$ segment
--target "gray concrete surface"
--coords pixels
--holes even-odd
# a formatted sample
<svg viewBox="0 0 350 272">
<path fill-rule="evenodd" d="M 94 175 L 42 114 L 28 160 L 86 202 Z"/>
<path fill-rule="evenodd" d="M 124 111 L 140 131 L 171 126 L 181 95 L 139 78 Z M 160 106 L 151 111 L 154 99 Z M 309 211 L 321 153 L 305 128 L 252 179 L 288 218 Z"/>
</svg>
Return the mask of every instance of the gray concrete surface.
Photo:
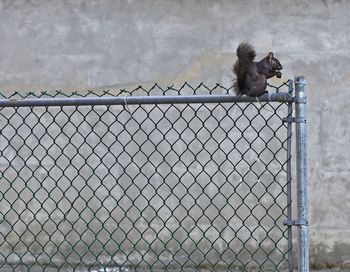
<svg viewBox="0 0 350 272">
<path fill-rule="evenodd" d="M 349 67 L 350 61 L 350 1 L 227 1 L 198 1 L 87 1 L 1 0 L 0 6 L 0 88 L 2 92 L 46 90 L 71 90 L 132 88 L 141 84 L 148 85 L 158 81 L 161 85 L 182 84 L 185 80 L 193 83 L 204 82 L 211 84 L 218 82 L 228 86 L 233 78 L 230 69 L 235 57 L 235 49 L 240 42 L 247 41 L 254 45 L 260 58 L 272 50 L 284 66 L 282 81 L 297 75 L 305 75 L 308 83 L 309 113 L 309 187 L 311 250 L 311 262 L 320 266 L 348 266 L 350 261 L 350 221 L 349 144 L 349 114 L 347 109 L 350 99 L 348 92 L 350 77 Z M 272 79 L 277 85 L 282 80 Z"/>
</svg>

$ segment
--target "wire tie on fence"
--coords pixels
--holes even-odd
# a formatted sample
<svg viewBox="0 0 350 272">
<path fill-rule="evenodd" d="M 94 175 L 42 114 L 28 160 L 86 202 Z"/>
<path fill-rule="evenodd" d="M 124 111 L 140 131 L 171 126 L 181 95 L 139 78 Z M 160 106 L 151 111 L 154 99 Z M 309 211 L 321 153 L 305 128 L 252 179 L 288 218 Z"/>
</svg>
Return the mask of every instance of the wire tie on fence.
<svg viewBox="0 0 350 272">
<path fill-rule="evenodd" d="M 124 109 L 126 109 L 126 110 L 129 114 L 129 120 L 128 120 L 129 122 L 132 117 L 133 119 L 131 111 L 127 102 L 127 97 L 131 94 L 126 94 L 124 97 Z"/>
<path fill-rule="evenodd" d="M 127 97 L 131 95 L 128 92 L 124 97 L 124 110 L 126 110 L 129 114 L 129 118 L 126 122 L 125 124 L 127 124 L 132 118 L 135 122 L 135 119 L 134 119 L 128 104 L 127 101 Z"/>
<path fill-rule="evenodd" d="M 261 106 L 261 109 L 263 109 L 272 113 L 274 113 L 272 110 L 265 108 L 263 104 L 259 101 L 258 97 L 256 97 L 257 103 L 258 101 Z"/>
<path fill-rule="evenodd" d="M 129 106 L 127 102 L 127 98 L 129 95 L 130 94 L 126 94 L 124 97 L 124 105 L 129 114 L 131 115 L 131 112 Z"/>
</svg>

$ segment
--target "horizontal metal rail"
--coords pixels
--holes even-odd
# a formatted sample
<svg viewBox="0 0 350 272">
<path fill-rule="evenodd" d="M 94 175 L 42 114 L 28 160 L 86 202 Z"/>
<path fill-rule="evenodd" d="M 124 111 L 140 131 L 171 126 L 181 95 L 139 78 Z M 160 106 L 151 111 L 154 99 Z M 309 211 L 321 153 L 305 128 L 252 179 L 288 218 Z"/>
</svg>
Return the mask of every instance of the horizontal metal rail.
<svg viewBox="0 0 350 272">
<path fill-rule="evenodd" d="M 267 93 L 257 98 L 255 97 L 228 95 L 189 95 L 167 96 L 129 96 L 107 97 L 102 97 L 56 98 L 48 98 L 26 99 L 19 100 L 15 99 L 0 99 L 0 107 L 24 107 L 57 106 L 74 106 L 91 105 L 89 106 L 98 105 L 130 105 L 153 104 L 181 104 L 204 103 L 223 103 L 246 102 L 282 102 L 280 103 L 289 102 L 294 102 L 294 98 L 287 93 L 281 93 Z"/>
</svg>

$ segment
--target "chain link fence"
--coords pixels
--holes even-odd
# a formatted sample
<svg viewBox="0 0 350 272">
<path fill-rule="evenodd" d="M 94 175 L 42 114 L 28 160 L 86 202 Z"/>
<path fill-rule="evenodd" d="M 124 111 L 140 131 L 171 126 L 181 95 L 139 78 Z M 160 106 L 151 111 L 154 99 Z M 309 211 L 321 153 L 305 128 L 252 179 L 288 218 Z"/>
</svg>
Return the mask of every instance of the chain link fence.
<svg viewBox="0 0 350 272">
<path fill-rule="evenodd" d="M 212 271 L 279 271 L 291 267 L 291 226 L 286 226 L 283 222 L 291 219 L 290 177 L 290 123 L 283 122 L 283 118 L 291 116 L 291 102 L 254 102 L 248 97 L 246 102 L 189 103 L 185 97 L 225 97 L 232 97 L 231 90 L 220 85 L 209 88 L 203 84 L 193 87 L 186 83 L 182 86 L 165 88 L 155 85 L 147 89 L 140 86 L 130 91 L 122 90 L 117 93 L 110 91 L 66 94 L 62 92 L 18 93 L 2 97 L 3 101 L 15 104 L 0 109 L 0 183 L 0 271 Z M 184 102 L 140 103 L 128 103 L 132 97 L 184 98 Z M 124 104 L 86 105 L 80 103 L 97 97 L 114 99 L 120 97 Z M 50 103 L 31 106 L 19 105 L 17 101 L 40 101 L 47 98 Z M 270 92 L 290 92 L 290 82 L 277 87 L 269 87 Z M 63 101 L 61 106 L 49 106 L 59 99 Z M 72 98 L 79 98 L 68 105 L 64 102 Z"/>
</svg>

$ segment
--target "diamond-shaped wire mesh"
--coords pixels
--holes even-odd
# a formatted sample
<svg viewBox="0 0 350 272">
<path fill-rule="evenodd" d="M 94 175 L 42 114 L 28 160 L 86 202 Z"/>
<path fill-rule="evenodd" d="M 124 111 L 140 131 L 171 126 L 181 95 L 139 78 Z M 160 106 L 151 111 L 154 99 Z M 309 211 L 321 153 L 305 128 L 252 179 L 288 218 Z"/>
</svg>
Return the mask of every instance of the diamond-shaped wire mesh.
<svg viewBox="0 0 350 272">
<path fill-rule="evenodd" d="M 207 104 L 112 106 L 5 108 L 0 110 L 1 131 L 0 136 L 0 176 L 1 180 L 0 205 L 0 270 L 67 271 L 73 270 L 118 271 L 168 271 L 243 270 L 275 271 L 287 266 L 287 227 L 283 226 L 289 204 L 287 200 L 287 125 L 281 122 L 287 114 L 287 105 L 282 103 Z M 130 94 L 167 95 L 214 93 L 228 94 L 230 90 L 218 85 L 211 89 L 202 84 L 195 88 L 186 84 L 177 89 L 170 87 L 163 89 L 156 85 L 147 90 L 141 87 L 134 89 Z M 21 97 L 25 98 L 66 96 L 59 91 L 54 94 L 44 93 L 22 95 L 18 93 L 5 98 Z M 117 95 L 110 92 L 95 93 L 89 92 L 81 96 L 102 95 Z"/>
</svg>

